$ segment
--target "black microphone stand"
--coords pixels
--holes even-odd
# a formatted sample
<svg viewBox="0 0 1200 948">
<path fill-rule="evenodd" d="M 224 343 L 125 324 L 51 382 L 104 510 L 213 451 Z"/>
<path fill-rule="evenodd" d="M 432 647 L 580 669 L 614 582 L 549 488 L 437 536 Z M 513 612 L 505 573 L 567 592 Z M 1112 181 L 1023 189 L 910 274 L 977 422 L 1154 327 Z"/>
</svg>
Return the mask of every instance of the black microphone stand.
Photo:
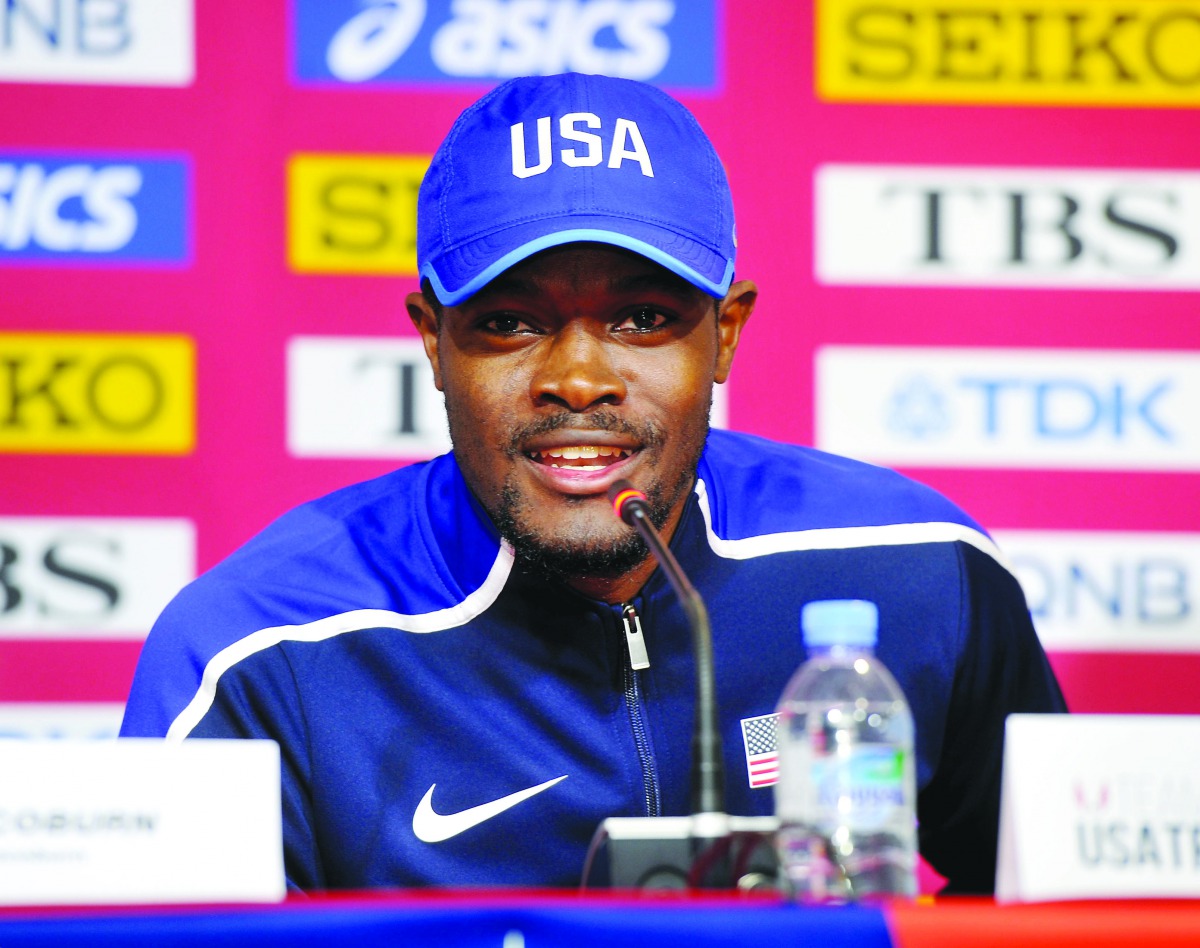
<svg viewBox="0 0 1200 948">
<path fill-rule="evenodd" d="M 778 824 L 773 817 L 732 817 L 724 812 L 724 760 L 717 705 L 711 628 L 706 606 L 653 526 L 646 496 L 623 479 L 613 484 L 607 493 L 617 515 L 640 534 L 671 583 L 689 622 L 696 670 L 696 699 L 691 751 L 691 817 L 608 818 L 597 830 L 584 867 L 583 884 L 586 888 L 592 863 L 601 846 L 608 845 L 611 886 L 649 888 L 753 888 L 774 884 L 776 861 L 769 841 Z"/>
<path fill-rule="evenodd" d="M 682 570 L 670 549 L 665 545 L 650 519 L 649 506 L 644 494 L 631 486 L 628 481 L 619 480 L 610 487 L 608 495 L 618 516 L 636 529 L 665 573 L 686 614 L 691 632 L 696 674 L 696 700 L 692 742 L 691 803 L 692 814 L 724 814 L 724 766 L 722 740 L 719 728 L 711 627 L 705 604 Z"/>
</svg>

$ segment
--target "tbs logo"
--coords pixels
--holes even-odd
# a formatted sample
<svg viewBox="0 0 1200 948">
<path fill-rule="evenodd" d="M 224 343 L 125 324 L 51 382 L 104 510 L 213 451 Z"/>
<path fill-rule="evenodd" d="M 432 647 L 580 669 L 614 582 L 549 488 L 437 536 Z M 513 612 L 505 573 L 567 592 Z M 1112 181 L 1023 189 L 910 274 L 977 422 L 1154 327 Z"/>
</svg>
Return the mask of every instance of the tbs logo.
<svg viewBox="0 0 1200 948">
<path fill-rule="evenodd" d="M 48 259 L 58 262 L 100 260 L 157 261 L 162 262 L 183 261 L 189 256 L 187 223 L 189 175 L 186 163 L 179 159 L 127 160 L 86 156 L 0 155 L 0 261 Z"/>
<path fill-rule="evenodd" d="M 434 80 L 495 80 L 524 75 L 547 75 L 570 71 L 603 74 L 697 88 L 711 88 L 715 83 L 715 0 L 498 0 L 294 0 L 297 60 L 295 73 L 300 82 L 367 83 L 405 83 Z"/>
</svg>

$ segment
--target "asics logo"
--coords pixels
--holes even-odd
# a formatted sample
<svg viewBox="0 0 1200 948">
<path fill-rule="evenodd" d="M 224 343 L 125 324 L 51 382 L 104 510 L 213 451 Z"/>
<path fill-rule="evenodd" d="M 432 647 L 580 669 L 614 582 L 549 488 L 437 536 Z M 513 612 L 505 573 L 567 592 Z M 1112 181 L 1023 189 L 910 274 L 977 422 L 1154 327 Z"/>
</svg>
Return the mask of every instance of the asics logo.
<svg viewBox="0 0 1200 948">
<path fill-rule="evenodd" d="M 563 775 L 535 786 L 508 795 L 493 801 L 451 814 L 439 814 L 433 810 L 432 797 L 436 784 L 432 785 L 420 801 L 414 814 L 412 822 L 413 833 L 426 844 L 440 842 L 460 834 L 498 815 L 564 780 L 569 775 Z"/>
</svg>

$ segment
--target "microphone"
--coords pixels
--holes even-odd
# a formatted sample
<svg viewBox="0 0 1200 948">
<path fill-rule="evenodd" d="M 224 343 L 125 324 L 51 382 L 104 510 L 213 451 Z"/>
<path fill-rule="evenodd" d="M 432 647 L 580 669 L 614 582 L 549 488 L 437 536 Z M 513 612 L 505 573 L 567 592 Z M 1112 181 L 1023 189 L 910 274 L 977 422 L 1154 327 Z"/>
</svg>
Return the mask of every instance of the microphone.
<svg viewBox="0 0 1200 948">
<path fill-rule="evenodd" d="M 724 813 L 724 763 L 715 690 L 715 674 L 710 621 L 703 600 L 687 578 L 670 549 L 665 545 L 650 519 L 650 507 L 645 494 L 622 478 L 609 487 L 608 496 L 616 515 L 638 531 L 667 577 L 683 608 L 690 626 L 696 670 L 696 705 L 692 739 L 691 806 L 693 815 Z M 710 820 L 700 824 L 720 824 Z"/>
<path fill-rule="evenodd" d="M 639 532 L 672 586 L 689 621 L 696 672 L 696 698 L 691 750 L 690 817 L 608 817 L 596 830 L 583 867 L 582 887 L 587 888 L 594 859 L 606 847 L 609 886 L 654 889 L 705 888 L 754 889 L 774 886 L 778 865 L 770 842 L 779 822 L 772 817 L 736 817 L 724 813 L 724 762 L 717 710 L 711 629 L 706 606 L 651 522 L 649 504 L 644 493 L 620 479 L 607 492 L 616 515 Z"/>
</svg>

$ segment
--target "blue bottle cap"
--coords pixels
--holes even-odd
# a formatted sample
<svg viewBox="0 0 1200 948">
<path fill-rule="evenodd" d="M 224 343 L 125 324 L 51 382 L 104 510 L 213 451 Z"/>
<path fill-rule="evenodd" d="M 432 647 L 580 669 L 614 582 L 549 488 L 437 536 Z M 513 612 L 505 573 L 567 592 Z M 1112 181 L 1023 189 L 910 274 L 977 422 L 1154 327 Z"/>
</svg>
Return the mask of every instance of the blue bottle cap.
<svg viewBox="0 0 1200 948">
<path fill-rule="evenodd" d="M 804 644 L 809 647 L 825 647 L 842 646 L 866 648 L 872 648 L 877 644 L 878 611 L 875 603 L 865 600 L 823 600 L 806 603 L 802 608 L 801 621 Z"/>
</svg>

